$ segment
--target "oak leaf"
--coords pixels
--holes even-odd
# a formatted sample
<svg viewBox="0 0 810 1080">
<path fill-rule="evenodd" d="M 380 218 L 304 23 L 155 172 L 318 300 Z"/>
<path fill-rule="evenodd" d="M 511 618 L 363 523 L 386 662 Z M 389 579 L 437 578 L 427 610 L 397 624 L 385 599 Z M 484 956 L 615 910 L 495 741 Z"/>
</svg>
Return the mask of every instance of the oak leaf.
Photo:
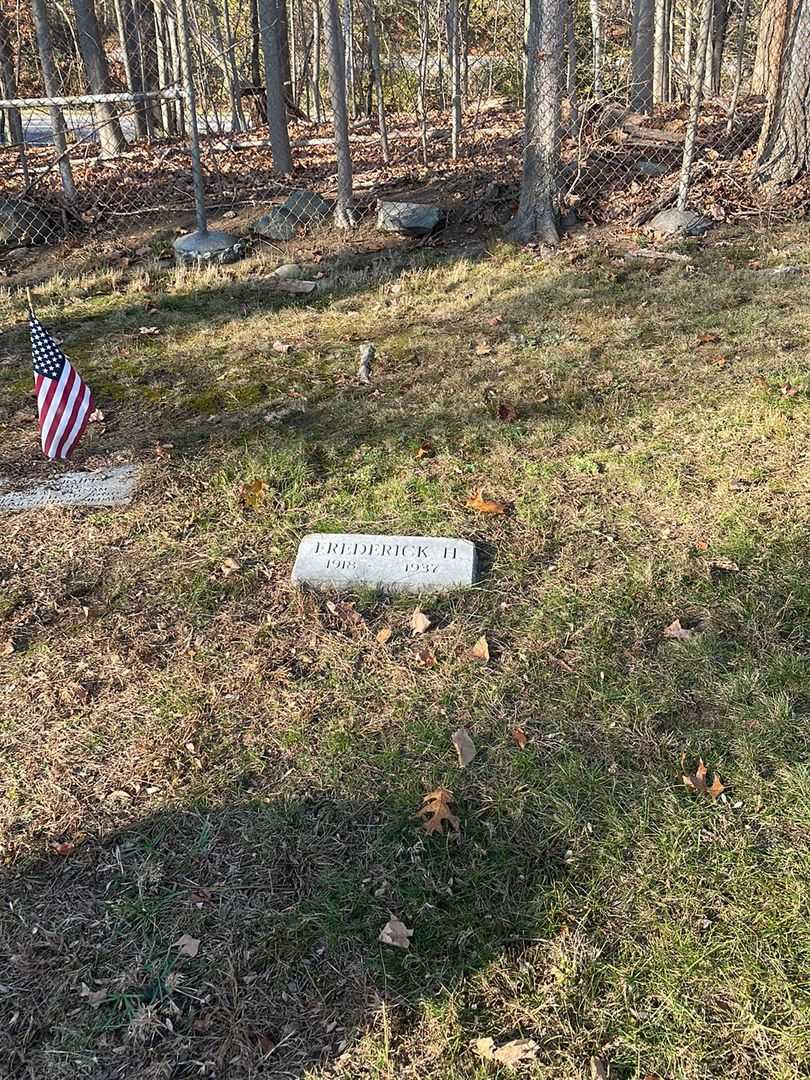
<svg viewBox="0 0 810 1080">
<path fill-rule="evenodd" d="M 672 623 L 663 630 L 663 637 L 668 639 L 682 641 L 691 640 L 695 635 L 695 631 L 691 629 L 683 627 L 679 619 L 675 619 Z"/>
<path fill-rule="evenodd" d="M 466 504 L 467 508 L 486 514 L 505 514 L 507 510 L 506 504 L 495 500 L 484 499 L 481 489 L 468 498 Z"/>
<path fill-rule="evenodd" d="M 483 635 L 475 642 L 470 651 L 470 655 L 475 659 L 479 660 L 484 663 L 488 662 L 490 658 L 490 653 L 487 639 Z"/>
<path fill-rule="evenodd" d="M 514 1039 L 497 1048 L 493 1039 L 488 1037 L 476 1040 L 474 1044 L 475 1052 L 482 1058 L 507 1066 L 512 1067 L 535 1058 L 539 1045 L 532 1039 Z"/>
<path fill-rule="evenodd" d="M 526 748 L 528 742 L 528 738 L 523 728 L 521 727 L 515 727 L 511 733 L 512 738 L 516 744 L 521 750 Z"/>
<path fill-rule="evenodd" d="M 267 483 L 259 477 L 249 483 L 242 484 L 239 490 L 239 498 L 242 505 L 255 511 L 259 510 L 265 501 L 267 490 Z"/>
<path fill-rule="evenodd" d="M 410 623 L 412 636 L 417 636 L 426 632 L 432 624 L 430 618 L 418 607 L 412 612 Z"/>
<path fill-rule="evenodd" d="M 715 772 L 711 786 L 707 781 L 709 771 L 700 757 L 696 770 L 692 772 L 683 771 L 682 776 L 683 781 L 687 789 L 697 794 L 710 796 L 715 801 L 726 789 Z M 684 767 L 685 754 L 681 760 L 682 770 Z"/>
<path fill-rule="evenodd" d="M 380 644 L 384 644 L 388 642 L 392 635 L 392 631 L 391 627 L 383 627 L 376 633 L 376 639 Z"/>
<path fill-rule="evenodd" d="M 476 749 L 473 740 L 466 728 L 461 727 L 452 734 L 451 739 L 456 749 L 458 756 L 460 768 L 464 768 L 472 762 L 476 755 Z"/>
<path fill-rule="evenodd" d="M 423 797 L 422 806 L 416 816 L 422 818 L 422 827 L 427 834 L 443 833 L 443 825 L 446 821 L 451 832 L 460 833 L 460 821 L 450 808 L 454 802 L 453 793 L 441 786 Z"/>
<path fill-rule="evenodd" d="M 406 927 L 404 923 L 395 918 L 391 918 L 380 933 L 378 940 L 382 943 L 394 947 L 406 950 L 410 948 L 410 939 L 413 935 L 414 931 Z"/>
<path fill-rule="evenodd" d="M 501 402 L 497 408 L 497 415 L 499 420 L 508 423 L 514 422 L 517 418 L 517 411 L 514 405 L 508 402 Z"/>
<path fill-rule="evenodd" d="M 200 944 L 200 939 L 196 939 L 187 934 L 183 934 L 174 944 L 180 955 L 190 958 L 196 957 L 198 953 Z"/>
</svg>

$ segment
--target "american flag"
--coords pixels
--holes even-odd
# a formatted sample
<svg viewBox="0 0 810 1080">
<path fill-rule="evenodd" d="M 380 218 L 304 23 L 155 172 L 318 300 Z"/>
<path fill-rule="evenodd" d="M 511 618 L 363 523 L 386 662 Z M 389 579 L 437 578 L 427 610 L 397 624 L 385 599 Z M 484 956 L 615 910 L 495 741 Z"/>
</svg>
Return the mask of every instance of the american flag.
<svg viewBox="0 0 810 1080">
<path fill-rule="evenodd" d="M 51 459 L 68 460 L 84 431 L 94 408 L 92 393 L 53 339 L 43 327 L 34 313 L 30 311 L 29 316 L 33 366 L 42 450 Z"/>
</svg>

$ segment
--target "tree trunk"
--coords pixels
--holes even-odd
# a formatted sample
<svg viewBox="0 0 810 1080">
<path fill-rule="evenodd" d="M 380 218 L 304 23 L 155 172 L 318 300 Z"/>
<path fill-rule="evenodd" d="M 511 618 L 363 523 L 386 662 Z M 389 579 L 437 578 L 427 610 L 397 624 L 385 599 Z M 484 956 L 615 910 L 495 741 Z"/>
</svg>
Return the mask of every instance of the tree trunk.
<svg viewBox="0 0 810 1080">
<path fill-rule="evenodd" d="M 31 0 L 31 5 L 43 78 L 43 88 L 47 97 L 58 97 L 60 89 L 55 70 L 47 9 L 45 0 Z M 77 197 L 69 158 L 67 152 L 67 142 L 64 118 L 60 109 L 54 106 L 49 109 L 54 143 L 59 159 L 59 167 L 65 199 L 69 202 L 75 202 Z"/>
<path fill-rule="evenodd" d="M 377 30 L 377 14 L 374 0 L 367 0 L 365 5 L 371 69 L 376 99 L 379 129 L 383 162 L 388 165 L 390 161 L 386 112 L 382 80 L 379 41 Z"/>
<path fill-rule="evenodd" d="M 322 22 L 320 0 L 313 0 L 312 16 L 313 22 L 313 64 L 312 75 L 313 93 L 316 122 L 319 124 L 323 122 L 324 110 L 321 87 L 322 73 L 321 67 L 322 47 Z"/>
<path fill-rule="evenodd" d="M 420 138 L 423 164 L 427 164 L 428 160 L 427 127 L 427 79 L 429 59 L 429 29 L 427 0 L 418 0 L 417 10 L 418 18 L 419 48 L 417 100 L 417 112 L 420 128 Z"/>
<path fill-rule="evenodd" d="M 257 0 L 250 0 L 249 18 L 250 22 L 250 62 L 251 84 L 255 89 L 261 86 L 260 50 L 260 33 Z"/>
<path fill-rule="evenodd" d="M 735 70 L 735 80 L 726 131 L 730 136 L 734 126 L 735 116 L 741 88 L 743 72 L 745 40 L 746 36 L 748 19 L 750 11 L 750 0 L 743 0 L 743 4 L 738 31 Z"/>
<path fill-rule="evenodd" d="M 128 93 L 135 96 L 144 92 L 140 79 L 140 66 L 138 62 L 137 50 L 133 49 L 131 8 L 129 0 L 114 0 L 114 8 Z M 133 104 L 133 119 L 136 138 L 140 140 L 146 139 L 148 135 L 144 102 L 136 100 Z"/>
<path fill-rule="evenodd" d="M 451 152 L 453 160 L 457 160 L 459 155 L 462 121 L 461 97 L 460 25 L 458 0 L 447 0 L 447 42 L 448 60 L 451 82 Z"/>
<path fill-rule="evenodd" d="M 355 94 L 355 83 L 354 50 L 353 44 L 354 30 L 352 0 L 343 0 L 341 13 L 341 34 L 343 43 L 345 91 L 348 110 L 353 117 L 357 117 Z"/>
<path fill-rule="evenodd" d="M 231 33 L 228 0 L 224 1 L 225 34 L 223 30 L 220 14 L 215 0 L 209 0 L 208 6 L 211 29 L 221 61 L 223 72 L 227 86 L 231 113 L 231 130 L 238 132 L 244 131 L 246 127 L 241 107 L 238 73 L 234 56 L 234 45 Z"/>
<path fill-rule="evenodd" d="M 630 97 L 630 108 L 641 113 L 651 113 L 653 106 L 654 50 L 654 39 L 655 13 L 654 0 L 634 0 L 633 7 L 631 52 L 632 50 L 632 83 Z"/>
<path fill-rule="evenodd" d="M 281 68 L 283 88 L 285 99 L 291 102 L 293 98 L 292 79 L 292 73 L 290 59 L 290 42 L 288 16 L 286 0 L 272 0 L 275 5 L 278 31 L 278 45 Z"/>
<path fill-rule="evenodd" d="M 355 219 L 352 204 L 352 166 L 350 149 L 346 95 L 346 59 L 344 51 L 344 42 L 337 0 L 324 0 L 324 25 L 327 42 L 327 60 L 336 152 L 337 174 L 337 195 L 335 218 L 338 228 L 349 229 L 355 225 Z"/>
<path fill-rule="evenodd" d="M 92 0 L 72 0 L 76 21 L 77 35 L 82 59 L 90 91 L 94 96 L 111 92 L 107 61 Z M 123 152 L 127 146 L 119 121 L 112 105 L 107 102 L 93 106 L 99 141 L 103 157 L 112 158 Z"/>
<path fill-rule="evenodd" d="M 566 1 L 565 21 L 566 53 L 566 68 L 565 89 L 569 105 L 569 129 L 572 134 L 576 132 L 579 122 L 577 92 L 577 66 L 578 62 L 576 36 L 575 17 L 573 0 Z"/>
<path fill-rule="evenodd" d="M 6 97 L 12 99 L 17 97 L 17 82 L 11 33 L 11 25 L 5 14 L 0 11 L 0 92 Z M 29 180 L 24 133 L 19 108 L 8 109 L 8 126 L 11 143 L 18 148 L 20 164 L 24 183 L 27 187 Z"/>
<path fill-rule="evenodd" d="M 527 67 L 525 121 L 525 141 L 519 207 L 511 226 L 511 234 L 518 242 L 527 243 L 537 240 L 549 246 L 556 246 L 559 242 L 557 227 L 557 211 L 560 129 L 560 88 L 563 47 L 564 0 L 529 0 L 529 21 L 527 37 Z"/>
<path fill-rule="evenodd" d="M 137 28 L 137 37 L 140 55 L 141 75 L 144 90 L 150 93 L 156 92 L 160 87 L 158 71 L 158 46 L 155 22 L 155 11 L 153 0 L 132 0 Z M 162 132 L 162 116 L 158 101 L 154 98 L 149 98 L 145 104 L 147 125 L 150 138 Z"/>
<path fill-rule="evenodd" d="M 599 5 L 599 0 L 589 0 L 589 6 L 592 40 L 593 88 L 594 97 L 598 99 L 603 96 L 602 71 L 602 29 Z"/>
<path fill-rule="evenodd" d="M 770 70 L 771 80 L 766 86 L 768 103 L 759 144 L 755 178 L 758 183 L 766 183 L 777 187 L 786 186 L 796 180 L 810 168 L 810 115 L 807 110 L 810 98 L 810 4 L 807 0 L 787 0 L 784 40 L 784 46 L 777 71 Z"/>
<path fill-rule="evenodd" d="M 788 20 L 789 0 L 764 0 L 761 14 L 756 55 L 752 80 L 751 92 L 755 95 L 766 95 L 778 81 L 781 60 Z"/>
<path fill-rule="evenodd" d="M 691 78 L 693 47 L 693 0 L 685 0 L 685 13 L 683 59 L 684 74 L 687 84 L 687 91 Z"/>
<path fill-rule="evenodd" d="M 655 0 L 654 13 L 655 26 L 654 41 L 654 102 L 658 104 L 666 102 L 668 97 L 668 77 L 669 57 L 667 48 L 668 40 L 668 0 Z"/>
<path fill-rule="evenodd" d="M 685 210 L 688 197 L 688 193 L 702 100 L 712 17 L 712 8 L 714 0 L 703 0 L 694 71 L 691 89 L 689 115 L 687 126 L 677 202 L 677 209 Z"/>
<path fill-rule="evenodd" d="M 267 105 L 267 114 L 274 170 L 279 174 L 288 174 L 292 172 L 293 165 L 289 137 L 280 52 L 279 30 L 275 0 L 258 0 L 258 8 L 264 59 Z"/>
<path fill-rule="evenodd" d="M 725 45 L 728 17 L 727 0 L 714 0 L 712 24 L 711 68 L 710 91 L 714 96 L 718 96 L 721 91 L 723 53 Z"/>
</svg>

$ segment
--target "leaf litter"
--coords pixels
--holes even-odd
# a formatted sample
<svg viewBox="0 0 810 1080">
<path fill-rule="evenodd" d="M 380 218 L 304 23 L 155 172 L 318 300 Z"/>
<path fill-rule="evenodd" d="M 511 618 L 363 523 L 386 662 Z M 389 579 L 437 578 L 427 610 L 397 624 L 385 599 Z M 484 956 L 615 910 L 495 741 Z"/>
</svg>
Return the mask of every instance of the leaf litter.
<svg viewBox="0 0 810 1080">
<path fill-rule="evenodd" d="M 410 949 L 410 940 L 414 933 L 413 929 L 409 929 L 403 922 L 398 919 L 392 917 L 380 932 L 378 940 L 382 943 L 387 945 L 405 950 Z"/>
<path fill-rule="evenodd" d="M 451 740 L 456 749 L 458 756 L 460 768 L 464 768 L 474 760 L 477 752 L 472 738 L 466 728 L 461 727 L 452 734 Z"/>
<path fill-rule="evenodd" d="M 494 1040 L 489 1036 L 475 1041 L 473 1045 L 475 1051 L 478 1055 L 486 1060 L 510 1067 L 532 1060 L 536 1057 L 538 1045 L 533 1039 L 517 1039 L 511 1040 L 497 1047 Z"/>
<path fill-rule="evenodd" d="M 451 807 L 454 803 L 453 793 L 444 787 L 440 786 L 425 796 L 422 801 L 422 805 L 416 816 L 422 819 L 422 827 L 427 834 L 443 834 L 443 826 L 446 821 L 450 831 L 460 834 L 460 823 L 458 817 L 452 812 Z"/>
<path fill-rule="evenodd" d="M 426 632 L 431 627 L 432 623 L 430 619 L 418 606 L 412 613 L 410 621 L 412 636 L 417 636 Z"/>
<path fill-rule="evenodd" d="M 496 500 L 484 499 L 482 490 L 480 489 L 468 498 L 466 504 L 467 508 L 485 514 L 497 515 L 506 513 L 508 508 L 505 503 Z"/>
<path fill-rule="evenodd" d="M 714 772 L 712 783 L 708 784 L 708 771 L 702 757 L 698 759 L 698 764 L 694 772 L 685 771 L 685 753 L 681 759 L 682 777 L 684 784 L 689 791 L 699 795 L 708 796 L 714 801 L 724 792 L 725 786 L 721 781 L 718 774 Z"/>
</svg>

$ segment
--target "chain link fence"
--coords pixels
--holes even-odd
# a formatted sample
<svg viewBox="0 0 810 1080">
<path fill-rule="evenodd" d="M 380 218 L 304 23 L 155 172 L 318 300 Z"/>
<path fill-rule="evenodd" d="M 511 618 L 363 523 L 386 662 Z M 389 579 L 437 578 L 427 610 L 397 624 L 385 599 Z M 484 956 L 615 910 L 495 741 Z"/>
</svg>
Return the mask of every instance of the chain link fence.
<svg viewBox="0 0 810 1080">
<path fill-rule="evenodd" d="M 148 214 L 175 214 L 203 201 L 209 213 L 255 207 L 260 233 L 281 243 L 337 208 L 338 223 L 346 227 L 380 198 L 438 202 L 464 228 L 504 225 L 518 208 L 525 140 L 534 175 L 523 172 L 523 203 L 550 198 L 559 216 L 639 225 L 662 207 L 687 204 L 717 220 L 804 213 L 807 202 L 809 55 L 807 0 L 26 0 L 1 0 L 0 22 L 0 246 L 53 242 L 70 230 Z M 198 134 L 191 130 L 191 105 L 196 107 Z M 202 164 L 195 188 L 195 152 Z"/>
</svg>

